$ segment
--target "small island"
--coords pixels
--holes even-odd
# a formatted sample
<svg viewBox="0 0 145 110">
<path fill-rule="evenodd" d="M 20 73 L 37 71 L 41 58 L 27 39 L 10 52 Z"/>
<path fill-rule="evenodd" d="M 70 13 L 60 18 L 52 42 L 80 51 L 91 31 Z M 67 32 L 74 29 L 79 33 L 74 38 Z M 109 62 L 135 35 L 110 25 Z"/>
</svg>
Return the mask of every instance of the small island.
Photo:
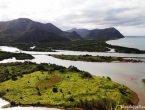
<svg viewBox="0 0 145 110">
<path fill-rule="evenodd" d="M 73 66 L 66 68 L 65 67 L 53 64 L 48 64 L 44 63 L 42 64 L 38 64 L 30 62 L 26 62 L 22 63 L 21 62 L 18 62 L 14 63 L 8 63 L 0 64 L 0 70 L 1 68 L 0 77 L 0 97 L 10 102 L 10 106 L 38 106 L 50 107 L 63 108 L 78 108 L 82 109 L 97 108 L 101 107 L 103 109 L 104 107 L 104 110 L 113 109 L 118 105 L 123 104 L 130 105 L 135 105 L 137 104 L 139 99 L 138 98 L 137 94 L 125 86 L 112 81 L 110 77 L 103 77 L 91 75 L 90 73 L 83 71 L 80 70 Z"/>
<path fill-rule="evenodd" d="M 65 55 L 61 54 L 61 55 L 54 54 L 50 54 L 50 56 L 52 56 L 56 58 L 67 60 L 79 61 L 94 62 L 116 62 L 114 61 L 121 62 L 135 62 L 133 63 L 138 62 L 143 62 L 141 60 L 129 59 L 125 59 L 121 57 L 116 57 L 108 56 L 110 57 L 106 56 L 98 56 L 86 55 L 88 54 L 84 55 Z"/>
</svg>

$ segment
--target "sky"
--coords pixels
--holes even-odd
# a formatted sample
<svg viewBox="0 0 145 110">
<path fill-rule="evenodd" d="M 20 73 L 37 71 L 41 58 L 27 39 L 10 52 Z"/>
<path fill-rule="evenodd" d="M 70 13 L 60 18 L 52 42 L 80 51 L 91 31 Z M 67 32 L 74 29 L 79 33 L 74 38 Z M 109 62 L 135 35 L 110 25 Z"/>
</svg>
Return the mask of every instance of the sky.
<svg viewBox="0 0 145 110">
<path fill-rule="evenodd" d="M 55 25 L 57 27 L 64 31 L 72 28 L 76 28 L 97 29 L 95 28 L 101 29 L 111 27 L 113 27 L 117 29 L 125 36 L 145 36 L 145 0 L 0 0 L 0 21 L 7 21 L 19 18 L 28 18 L 35 21 L 43 23 L 51 23 Z"/>
</svg>

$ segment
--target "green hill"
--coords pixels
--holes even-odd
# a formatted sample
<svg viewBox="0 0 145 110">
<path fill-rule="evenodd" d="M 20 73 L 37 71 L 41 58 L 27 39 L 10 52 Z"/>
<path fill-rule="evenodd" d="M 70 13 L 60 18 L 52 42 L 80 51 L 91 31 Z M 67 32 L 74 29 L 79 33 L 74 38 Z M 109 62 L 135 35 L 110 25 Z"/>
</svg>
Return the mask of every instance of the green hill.
<svg viewBox="0 0 145 110">
<path fill-rule="evenodd" d="M 104 77 L 94 76 L 87 72 L 78 70 L 75 66 L 71 66 L 67 68 L 53 64 L 37 64 L 29 62 L 25 62 L 23 63 L 14 63 L 0 64 L 0 70 L 1 68 L 0 77 L 1 77 L 0 82 L 1 80 L 0 87 L 0 96 L 10 102 L 12 106 L 21 105 L 25 106 L 27 105 L 53 107 L 64 107 L 62 108 L 70 107 L 68 108 L 73 107 L 82 108 L 86 109 L 86 104 L 90 107 L 95 107 L 96 109 L 97 105 L 99 105 L 105 108 L 110 109 L 116 106 L 116 104 L 137 104 L 138 100 L 138 98 L 136 94 L 125 86 L 114 82 L 108 77 Z"/>
</svg>

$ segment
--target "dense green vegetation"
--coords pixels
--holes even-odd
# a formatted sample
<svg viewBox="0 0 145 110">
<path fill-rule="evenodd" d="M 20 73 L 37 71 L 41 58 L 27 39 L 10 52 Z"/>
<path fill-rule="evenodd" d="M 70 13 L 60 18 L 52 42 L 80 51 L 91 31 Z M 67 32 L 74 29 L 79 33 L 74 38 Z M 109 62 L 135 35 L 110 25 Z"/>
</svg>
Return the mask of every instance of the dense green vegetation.
<svg viewBox="0 0 145 110">
<path fill-rule="evenodd" d="M 121 57 L 114 57 L 108 56 L 110 57 L 104 56 L 98 56 L 86 55 L 88 54 L 84 55 L 65 55 L 61 54 L 63 55 L 51 54 L 49 55 L 52 56 L 56 58 L 67 60 L 80 61 L 95 62 L 111 62 L 115 61 L 124 62 L 143 62 L 139 60 L 128 59 L 124 59 Z"/>
<path fill-rule="evenodd" d="M 32 59 L 35 58 L 33 56 L 25 53 L 16 53 L 6 52 L 0 51 L 0 61 L 6 59 L 13 58 L 14 57 L 18 60 Z"/>
<path fill-rule="evenodd" d="M 32 51 L 36 50 L 34 51 L 46 51 L 61 50 L 66 50 L 81 51 L 85 51 L 96 52 L 94 51 L 99 52 L 104 52 L 109 51 L 109 49 L 105 47 L 100 44 L 101 42 L 100 41 L 86 40 L 76 40 L 74 41 L 62 42 L 58 42 L 42 43 L 33 43 L 29 44 L 25 43 L 17 43 L 10 45 L 13 46 L 18 47 L 19 49 Z M 36 46 L 36 48 L 32 49 L 34 50 L 30 49 L 31 46 Z M 98 43 L 99 41 L 100 43 Z"/>
<path fill-rule="evenodd" d="M 105 43 L 106 41 L 106 39 L 102 40 L 101 39 L 95 40 L 87 39 L 89 40 L 85 39 L 87 40 L 77 40 L 65 42 L 58 42 L 42 43 L 21 43 L 9 44 L 12 46 L 18 47 L 19 49 L 33 51 L 47 51 L 60 50 L 64 50 L 81 51 L 98 52 L 106 52 L 110 50 L 109 48 L 115 49 L 116 52 L 123 53 L 134 53 L 141 54 L 145 53 L 145 51 L 140 50 L 132 48 L 123 47 L 119 46 L 115 46 Z M 35 50 L 33 50 L 29 48 L 33 46 L 35 46 L 37 47 L 33 49 Z"/>
<path fill-rule="evenodd" d="M 73 107 L 83 108 L 87 110 L 89 109 L 87 108 L 92 108 L 91 110 L 96 109 L 105 108 L 102 110 L 108 110 L 116 107 L 118 103 L 121 104 L 137 104 L 138 100 L 136 93 L 135 93 L 126 87 L 126 86 L 113 82 L 110 77 L 104 77 L 94 76 L 87 72 L 78 70 L 75 66 L 71 66 L 67 68 L 53 64 L 38 64 L 30 62 L 19 63 L 17 61 L 16 63 L 12 63 L 0 64 L 0 96 L 10 102 L 12 106 L 21 105 L 30 105 L 45 106 L 62 107 L 66 108 Z"/>
<path fill-rule="evenodd" d="M 53 48 L 52 50 L 52 47 L 46 46 L 50 44 L 45 43 L 15 43 L 13 44 L 9 44 L 9 46 L 13 46 L 25 51 L 36 51 L 49 52 L 54 52 Z M 32 49 L 29 47 L 34 47 L 32 46 L 36 46 L 36 47 Z"/>
</svg>

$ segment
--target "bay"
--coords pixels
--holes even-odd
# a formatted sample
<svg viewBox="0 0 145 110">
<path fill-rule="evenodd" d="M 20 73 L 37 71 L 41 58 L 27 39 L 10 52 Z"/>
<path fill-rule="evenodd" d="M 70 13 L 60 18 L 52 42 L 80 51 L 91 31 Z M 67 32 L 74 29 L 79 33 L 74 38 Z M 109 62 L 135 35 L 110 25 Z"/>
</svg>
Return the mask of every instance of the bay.
<svg viewBox="0 0 145 110">
<path fill-rule="evenodd" d="M 145 50 L 145 36 L 125 36 L 125 38 L 123 38 L 115 40 L 110 40 L 105 43 L 107 43 L 113 45 L 124 46 L 125 47 L 136 48 L 141 50 Z"/>
</svg>

